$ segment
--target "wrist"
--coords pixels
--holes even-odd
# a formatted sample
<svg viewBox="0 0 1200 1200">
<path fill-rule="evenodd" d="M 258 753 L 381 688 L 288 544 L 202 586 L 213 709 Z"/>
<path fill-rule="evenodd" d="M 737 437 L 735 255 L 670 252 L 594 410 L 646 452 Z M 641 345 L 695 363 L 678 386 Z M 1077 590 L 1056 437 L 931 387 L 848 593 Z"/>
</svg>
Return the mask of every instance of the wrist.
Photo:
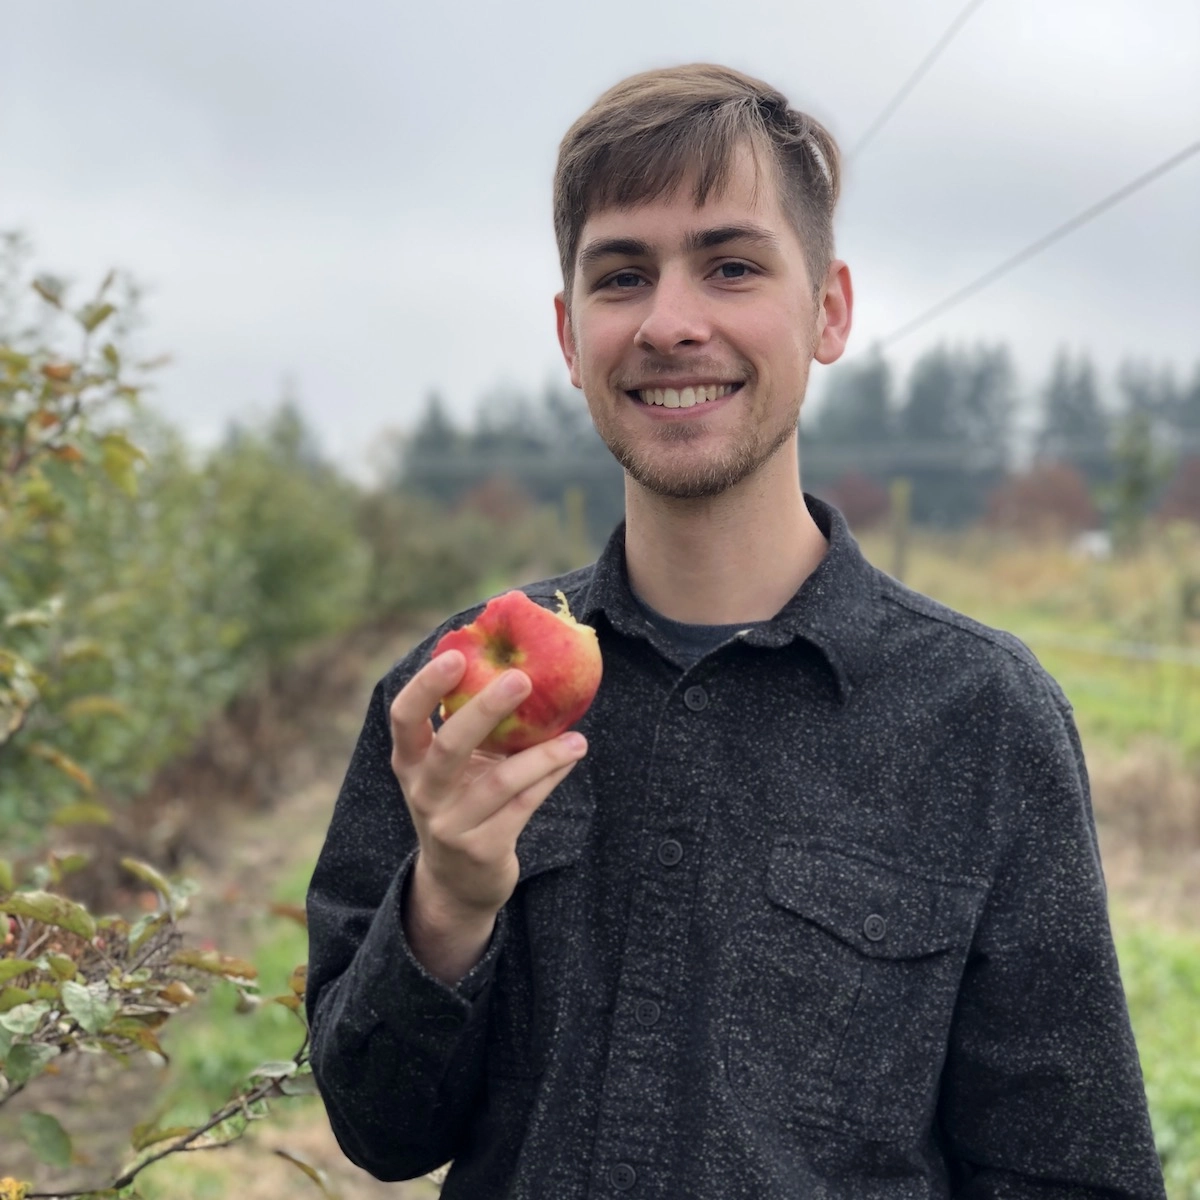
<svg viewBox="0 0 1200 1200">
<path fill-rule="evenodd" d="M 417 914 L 422 925 L 432 931 L 441 933 L 474 932 L 490 928 L 494 925 L 499 908 L 465 903 L 441 884 L 429 869 L 423 854 L 418 853 L 409 887 L 406 910 Z"/>
<path fill-rule="evenodd" d="M 496 921 L 496 911 L 463 906 L 450 897 L 421 869 L 419 856 L 403 903 L 402 923 L 406 940 L 414 957 L 432 975 L 448 986 L 456 985 L 483 956 L 492 937 Z"/>
</svg>

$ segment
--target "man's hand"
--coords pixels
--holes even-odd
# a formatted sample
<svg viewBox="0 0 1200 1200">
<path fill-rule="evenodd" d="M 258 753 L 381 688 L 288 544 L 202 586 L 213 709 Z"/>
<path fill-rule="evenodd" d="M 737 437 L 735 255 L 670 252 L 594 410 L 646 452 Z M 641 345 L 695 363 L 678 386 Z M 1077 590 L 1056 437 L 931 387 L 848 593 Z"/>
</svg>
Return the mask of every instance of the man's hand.
<svg viewBox="0 0 1200 1200">
<path fill-rule="evenodd" d="M 485 754 L 477 748 L 498 723 L 521 703 L 532 687 L 527 676 L 516 670 L 506 672 L 445 721 L 435 735 L 430 716 L 440 699 L 458 683 L 467 665 L 461 652 L 447 651 L 424 666 L 397 695 L 390 710 L 393 745 L 392 766 L 406 799 L 420 845 L 404 913 L 406 932 L 414 954 L 431 973 L 449 984 L 457 981 L 477 961 L 490 938 L 496 915 L 514 892 L 520 870 L 515 850 L 517 838 L 536 809 L 586 752 L 586 739 L 573 731 L 505 758 Z"/>
</svg>

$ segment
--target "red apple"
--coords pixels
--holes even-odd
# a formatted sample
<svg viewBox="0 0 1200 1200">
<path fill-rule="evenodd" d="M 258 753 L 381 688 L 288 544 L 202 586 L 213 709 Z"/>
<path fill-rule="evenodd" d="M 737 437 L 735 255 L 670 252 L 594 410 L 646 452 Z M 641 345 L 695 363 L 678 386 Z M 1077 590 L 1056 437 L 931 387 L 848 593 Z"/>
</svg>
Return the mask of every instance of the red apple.
<svg viewBox="0 0 1200 1200">
<path fill-rule="evenodd" d="M 560 606 L 557 612 L 542 607 L 516 589 L 491 600 L 474 622 L 444 635 L 433 650 L 433 657 L 453 648 L 464 653 L 467 667 L 457 688 L 442 699 L 441 716 L 449 717 L 505 670 L 518 667 L 533 682 L 531 694 L 491 732 L 480 749 L 507 755 L 557 736 L 579 720 L 590 705 L 598 689 L 602 671 L 601 657 L 595 630 L 573 619 L 563 592 L 557 592 Z"/>
</svg>

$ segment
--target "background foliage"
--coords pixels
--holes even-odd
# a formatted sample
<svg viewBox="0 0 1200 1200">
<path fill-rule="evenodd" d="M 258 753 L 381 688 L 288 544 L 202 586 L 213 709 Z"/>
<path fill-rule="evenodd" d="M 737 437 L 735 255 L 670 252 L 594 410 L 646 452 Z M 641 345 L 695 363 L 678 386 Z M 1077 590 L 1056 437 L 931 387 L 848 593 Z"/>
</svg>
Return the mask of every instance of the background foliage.
<svg viewBox="0 0 1200 1200">
<path fill-rule="evenodd" d="M 265 916 L 246 936 L 257 949 L 248 964 L 186 939 L 182 924 L 190 890 L 152 864 L 130 860 L 109 909 L 61 908 L 85 864 L 62 840 L 121 816 L 255 690 L 284 678 L 306 654 L 365 629 L 429 625 L 449 611 L 518 582 L 584 563 L 622 515 L 621 476 L 574 393 L 498 391 L 484 398 L 473 423 L 455 422 L 435 395 L 411 435 L 398 440 L 377 487 L 350 480 L 325 460 L 295 401 L 285 397 L 265 421 L 232 428 L 207 452 L 191 447 L 144 402 L 159 363 L 140 358 L 139 289 L 117 275 L 83 298 L 59 279 L 32 276 L 28 246 L 10 235 L 0 248 L 0 911 L 0 1101 L 43 1083 L 59 1059 L 88 1049 L 131 1058 L 160 1051 L 175 1063 L 154 1124 L 132 1134 L 131 1162 L 155 1153 L 157 1132 L 194 1130 L 249 1087 L 264 1101 L 303 1068 L 302 1036 L 287 1000 L 304 933 Z M 1132 362 L 1106 383 L 1086 361 L 1062 354 L 1041 390 L 1032 459 L 1018 462 L 1013 416 L 1018 387 L 1005 347 L 941 348 L 924 356 L 901 389 L 886 358 L 872 354 L 833 373 L 824 405 L 804 421 L 805 484 L 842 506 L 875 562 L 893 568 L 896 480 L 908 481 L 917 533 L 904 561 L 913 586 L 1028 639 L 1073 699 L 1090 753 L 1136 754 L 1148 735 L 1171 748 L 1170 777 L 1133 777 L 1100 817 L 1148 848 L 1200 846 L 1200 710 L 1193 704 L 1200 662 L 1189 656 L 1200 627 L 1200 368 L 1189 382 Z M 1200 947 L 1188 933 L 1118 912 L 1119 948 L 1172 1198 L 1200 1198 L 1200 1087 L 1189 1037 L 1200 1002 Z M 69 1133 L 48 1112 L 19 1128 L 49 1169 L 72 1158 Z M 1111 560 L 1066 553 L 1067 538 L 1097 527 L 1109 531 L 1119 553 Z M 274 891 L 294 917 L 312 862 L 295 858 Z M 181 774 L 177 801 L 194 822 L 212 800 Z M 1137 647 L 1169 647 L 1174 657 L 1137 659 Z M 250 1077 L 264 1053 L 280 1074 Z M 132 1186 L 159 1195 L 156 1172 Z M 236 1118 L 204 1136 L 236 1136 Z"/>
</svg>

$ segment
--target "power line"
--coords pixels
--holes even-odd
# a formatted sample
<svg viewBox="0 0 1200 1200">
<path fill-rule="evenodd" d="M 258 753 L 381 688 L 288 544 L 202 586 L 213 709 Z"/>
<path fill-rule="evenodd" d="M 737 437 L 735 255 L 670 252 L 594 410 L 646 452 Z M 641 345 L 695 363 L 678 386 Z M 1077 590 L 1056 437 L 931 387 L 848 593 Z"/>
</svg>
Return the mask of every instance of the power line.
<svg viewBox="0 0 1200 1200">
<path fill-rule="evenodd" d="M 1158 165 L 1029 245 L 982 276 L 949 296 L 879 341 L 878 346 L 884 347 L 902 338 L 991 284 L 1016 267 L 1179 165 L 1200 150 L 1200 141 L 1196 141 Z"/>
<path fill-rule="evenodd" d="M 977 8 L 982 4 L 984 0 L 970 0 L 939 40 L 879 114 L 846 157 L 847 161 L 856 157 L 895 113 L 907 97 L 933 65 Z"/>
</svg>

